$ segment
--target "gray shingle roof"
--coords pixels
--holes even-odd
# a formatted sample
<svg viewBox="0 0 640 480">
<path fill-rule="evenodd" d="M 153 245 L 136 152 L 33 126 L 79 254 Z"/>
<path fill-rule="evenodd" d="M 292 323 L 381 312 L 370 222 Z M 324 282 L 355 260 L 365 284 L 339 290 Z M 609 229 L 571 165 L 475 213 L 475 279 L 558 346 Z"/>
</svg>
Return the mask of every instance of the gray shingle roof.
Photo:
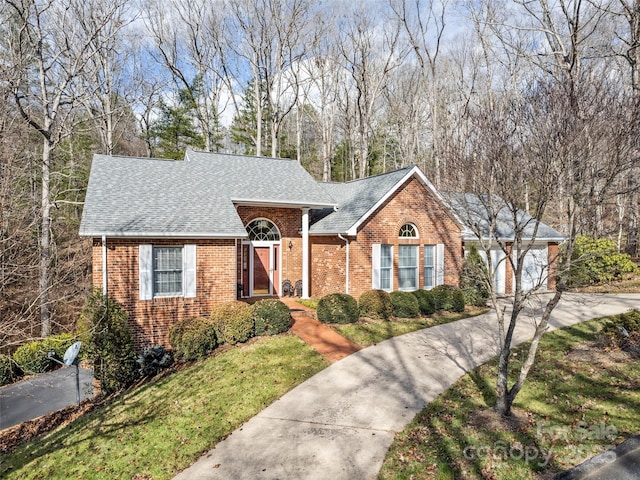
<svg viewBox="0 0 640 480">
<path fill-rule="evenodd" d="M 338 202 L 338 211 L 330 209 L 313 211 L 310 230 L 311 234 L 327 234 L 346 233 L 363 219 L 368 212 L 408 175 L 416 167 L 408 167 L 398 170 L 345 183 L 323 183 L 319 184 Z"/>
<path fill-rule="evenodd" d="M 222 237 L 233 238 L 246 237 L 246 232 L 233 203 L 320 208 L 337 204 L 297 162 L 289 160 L 188 151 L 183 161 L 94 155 L 80 230 L 82 236 L 201 237 Z"/>
<path fill-rule="evenodd" d="M 513 210 L 508 203 L 499 197 L 493 195 L 490 202 L 488 196 L 482 197 L 469 193 L 462 193 L 446 192 L 441 194 L 451 206 L 462 221 L 467 227 L 463 234 L 463 240 L 474 240 L 478 238 L 475 232 L 480 232 L 484 240 L 490 238 L 491 223 L 490 216 L 495 217 L 495 231 L 492 237 L 500 240 L 509 241 L 515 238 L 516 229 L 521 230 L 523 234 L 523 241 L 532 239 L 536 224 L 536 219 L 524 211 L 519 209 L 515 210 L 515 219 Z M 536 239 L 542 241 L 562 241 L 566 238 L 559 232 L 543 222 L 539 222 L 536 234 Z"/>
</svg>

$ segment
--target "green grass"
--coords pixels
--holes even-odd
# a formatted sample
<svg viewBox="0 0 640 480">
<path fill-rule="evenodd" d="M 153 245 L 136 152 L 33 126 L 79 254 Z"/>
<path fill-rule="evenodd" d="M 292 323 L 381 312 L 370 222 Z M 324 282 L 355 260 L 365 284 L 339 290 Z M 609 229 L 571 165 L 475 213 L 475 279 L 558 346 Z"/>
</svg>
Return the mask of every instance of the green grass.
<svg viewBox="0 0 640 480">
<path fill-rule="evenodd" d="M 296 302 L 306 307 L 314 309 L 314 310 L 317 309 L 318 303 L 319 303 L 319 299 L 312 299 L 314 298 L 308 299 L 303 299 L 300 298 L 296 299 Z"/>
<path fill-rule="evenodd" d="M 592 341 L 603 325 L 602 319 L 546 334 L 542 339 L 536 363 L 514 406 L 522 421 L 517 429 L 504 428 L 490 408 L 494 401 L 496 362 L 492 361 L 471 372 L 426 407 L 405 430 L 397 435 L 387 455 L 380 473 L 380 479 L 432 478 L 441 479 L 469 478 L 532 479 L 538 473 L 552 473 L 567 469 L 636 433 L 640 420 L 640 361 L 611 361 L 610 354 L 593 347 Z M 576 346 L 590 347 L 592 353 L 582 358 L 570 352 Z M 524 345 L 515 349 L 514 374 L 524 356 Z"/>
<path fill-rule="evenodd" d="M 361 322 L 357 324 L 340 326 L 332 325 L 332 327 L 342 335 L 351 341 L 363 347 L 373 345 L 382 341 L 396 336 L 437 325 L 443 324 L 484 313 L 488 309 L 474 309 L 463 313 L 441 312 L 435 314 L 429 317 L 424 317 L 413 319 L 394 319 L 390 321 L 372 322 Z"/>
<path fill-rule="evenodd" d="M 97 409 L 69 425 L 25 444 L 0 460 L 0 478 L 13 479 L 90 478 L 94 479 L 139 478 L 168 479 L 187 466 L 243 423 L 295 386 L 327 366 L 327 361 L 295 336 L 280 336 L 260 339 L 253 343 L 223 353 L 159 380 L 126 393 L 107 406 Z"/>
</svg>

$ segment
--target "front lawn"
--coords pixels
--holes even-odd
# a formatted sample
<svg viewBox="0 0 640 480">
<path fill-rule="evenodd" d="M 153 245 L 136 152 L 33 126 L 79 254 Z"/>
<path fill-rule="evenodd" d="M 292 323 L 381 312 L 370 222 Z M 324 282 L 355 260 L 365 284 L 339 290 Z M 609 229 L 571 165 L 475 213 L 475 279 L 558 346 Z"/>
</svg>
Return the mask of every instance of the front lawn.
<svg viewBox="0 0 640 480">
<path fill-rule="evenodd" d="M 405 430 L 397 435 L 387 455 L 380 473 L 380 479 L 434 478 L 439 479 L 518 479 L 549 478 L 552 473 L 567 469 L 637 433 L 640 422 L 640 362 L 619 351 L 605 351 L 595 340 L 604 320 L 595 320 L 546 334 L 542 339 L 536 363 L 524 388 L 516 399 L 514 420 L 507 424 L 493 413 L 496 361 L 485 364 L 464 377 L 426 407 Z M 513 371 L 520 367 L 519 360 L 523 358 L 526 345 L 515 348 Z"/>
<path fill-rule="evenodd" d="M 367 347 L 396 336 L 422 329 L 459 320 L 461 319 L 479 315 L 488 311 L 488 308 L 467 307 L 466 311 L 462 313 L 446 312 L 447 311 L 438 312 L 428 317 L 423 317 L 412 319 L 403 319 L 395 318 L 389 321 L 376 321 L 369 319 L 361 319 L 357 324 L 347 325 L 332 325 L 333 328 L 346 338 L 355 343 L 363 347 Z"/>
<path fill-rule="evenodd" d="M 266 337 L 217 355 L 164 378 L 128 392 L 106 406 L 93 411 L 69 425 L 27 443 L 0 459 L 0 478 L 15 479 L 91 478 L 96 479 L 168 479 L 185 468 L 242 424 L 292 388 L 326 367 L 329 363 L 295 336 L 284 335 L 277 337 Z"/>
</svg>

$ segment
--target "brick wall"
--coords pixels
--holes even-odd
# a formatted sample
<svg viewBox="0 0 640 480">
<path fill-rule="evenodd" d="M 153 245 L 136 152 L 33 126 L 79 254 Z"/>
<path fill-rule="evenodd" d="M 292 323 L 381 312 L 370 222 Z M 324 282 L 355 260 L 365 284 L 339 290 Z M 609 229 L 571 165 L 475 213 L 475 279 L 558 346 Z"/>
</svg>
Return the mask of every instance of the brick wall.
<svg viewBox="0 0 640 480">
<path fill-rule="evenodd" d="M 108 239 L 107 259 L 108 283 L 109 296 L 120 304 L 129 316 L 137 350 L 150 345 L 160 344 L 168 346 L 168 331 L 173 324 L 185 318 L 209 315 L 213 304 L 236 299 L 236 271 L 234 261 L 236 249 L 234 240 L 162 240 Z M 177 246 L 185 244 L 197 244 L 196 273 L 197 296 L 193 298 L 174 297 L 139 301 L 139 252 L 138 247 L 141 243 L 158 245 Z M 95 239 L 93 245 L 93 284 L 96 289 L 102 289 L 102 249 L 100 239 Z"/>
<path fill-rule="evenodd" d="M 393 286 L 398 290 L 398 245 L 419 245 L 419 288 L 423 288 L 424 284 L 423 260 L 424 256 L 424 244 L 445 244 L 445 284 L 458 285 L 463 258 L 462 251 L 461 229 L 445 207 L 440 202 L 417 178 L 411 178 L 361 226 L 356 239 L 352 239 L 349 247 L 350 263 L 349 274 L 350 288 L 349 293 L 357 299 L 361 293 L 372 288 L 372 264 L 371 257 L 373 244 L 383 244 L 394 245 Z M 318 297 L 331 293 L 345 291 L 346 266 L 346 251 L 345 242 L 336 237 L 318 237 L 311 237 L 312 282 L 311 295 Z M 401 226 L 408 222 L 413 223 L 418 230 L 418 239 L 400 239 L 398 236 Z"/>
</svg>

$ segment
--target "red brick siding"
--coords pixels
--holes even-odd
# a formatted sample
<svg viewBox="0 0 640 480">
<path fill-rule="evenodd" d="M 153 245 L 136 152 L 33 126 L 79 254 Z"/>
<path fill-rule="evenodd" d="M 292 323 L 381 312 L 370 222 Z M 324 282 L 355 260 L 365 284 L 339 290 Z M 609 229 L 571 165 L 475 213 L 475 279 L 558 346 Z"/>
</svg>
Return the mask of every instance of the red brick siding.
<svg viewBox="0 0 640 480">
<path fill-rule="evenodd" d="M 398 290 L 398 245 L 419 244 L 419 287 L 424 288 L 424 244 L 445 244 L 445 284 L 458 285 L 462 262 L 462 247 L 461 230 L 449 212 L 433 194 L 417 178 L 411 178 L 360 227 L 356 239 L 350 242 L 350 294 L 356 298 L 372 287 L 372 245 L 377 243 L 394 245 L 394 289 Z M 335 292 L 345 292 L 345 245 L 337 236 L 330 240 L 325 237 L 312 237 L 312 296 L 318 297 Z M 412 222 L 418 230 L 418 239 L 399 239 L 398 234 L 402 224 Z"/>
<path fill-rule="evenodd" d="M 557 283 L 558 260 L 559 254 L 559 247 L 558 243 L 554 243 L 550 242 L 548 245 L 548 257 L 549 267 L 547 283 L 547 290 L 555 290 Z"/>
<path fill-rule="evenodd" d="M 121 305 L 129 316 L 137 350 L 150 345 L 160 344 L 168 346 L 168 331 L 176 322 L 185 318 L 209 315 L 213 304 L 236 299 L 235 240 L 188 240 L 108 239 L 107 262 L 109 296 Z M 139 244 L 148 244 L 177 246 L 187 244 L 196 244 L 196 274 L 197 296 L 193 298 L 174 297 L 170 298 L 158 298 L 143 301 L 139 300 Z M 95 289 L 102 289 L 102 251 L 100 239 L 95 239 L 93 246 L 93 284 Z"/>
</svg>

